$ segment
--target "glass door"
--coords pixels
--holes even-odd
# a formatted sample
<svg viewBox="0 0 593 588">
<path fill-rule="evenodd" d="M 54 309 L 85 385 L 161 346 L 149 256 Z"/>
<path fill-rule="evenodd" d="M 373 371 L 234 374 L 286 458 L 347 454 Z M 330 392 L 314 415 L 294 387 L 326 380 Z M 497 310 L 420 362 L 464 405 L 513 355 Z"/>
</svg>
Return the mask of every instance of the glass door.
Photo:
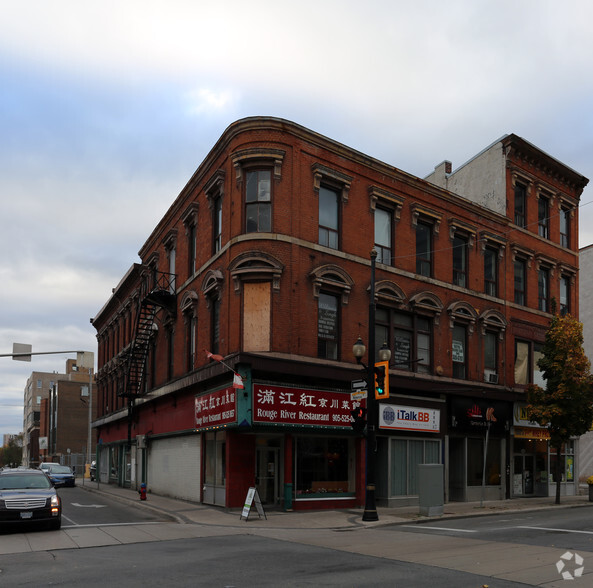
<svg viewBox="0 0 593 588">
<path fill-rule="evenodd" d="M 513 465 L 513 496 L 534 496 L 534 487 L 535 461 L 533 455 L 520 454 L 514 456 Z"/>
<path fill-rule="evenodd" d="M 275 504 L 278 500 L 278 449 L 267 447 L 257 447 L 256 454 L 256 485 L 262 504 Z"/>
</svg>

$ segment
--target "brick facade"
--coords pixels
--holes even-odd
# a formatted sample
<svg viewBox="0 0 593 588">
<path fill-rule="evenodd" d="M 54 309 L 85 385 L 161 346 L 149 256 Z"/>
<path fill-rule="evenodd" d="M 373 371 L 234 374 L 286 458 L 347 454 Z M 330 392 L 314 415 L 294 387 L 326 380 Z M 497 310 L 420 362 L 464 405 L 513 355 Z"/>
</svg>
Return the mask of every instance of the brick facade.
<svg viewBox="0 0 593 588">
<path fill-rule="evenodd" d="M 223 134 L 139 251 L 142 264 L 134 264 L 92 323 L 97 330 L 99 351 L 97 436 L 104 443 L 125 444 L 129 424 L 133 445 L 140 434 L 157 441 L 159 436 L 204 433 L 196 428 L 190 405 L 193 399 L 230 384 L 229 366 L 243 376 L 246 391 L 237 392 L 237 423 L 228 434 L 227 453 L 245 434 L 278 450 L 278 469 L 285 461 L 285 426 L 258 427 L 252 422 L 253 382 L 271 382 L 300 389 L 349 391 L 351 380 L 362 377 L 351 351 L 357 336 L 368 334 L 370 267 L 378 214 L 389 225 L 375 274 L 378 334 L 385 335 L 392 350 L 390 404 L 438 409 L 440 421 L 438 432 L 417 439 L 438 439 L 447 473 L 447 493 L 455 494 L 448 467 L 454 455 L 446 453 L 450 437 L 471 438 L 467 431 L 456 430 L 452 397 L 502 402 L 501 419 L 508 422 L 499 432 L 501 469 L 511 461 L 513 403 L 523 400 L 525 385 L 516 379 L 517 340 L 530 345 L 543 341 L 553 301 L 562 298 L 572 314 L 578 314 L 578 198 L 588 180 L 514 134 L 505 136 L 454 173 L 440 166 L 426 179 L 420 179 L 286 120 L 258 117 L 236 121 Z M 143 384 L 146 392 L 128 411 L 124 392 L 127 356 L 134 342 L 134 319 L 142 299 L 142 288 L 156 273 L 175 273 L 175 312 L 158 311 Z M 361 503 L 364 472 L 358 460 L 364 443 L 348 429 L 294 427 L 304 438 L 315 434 L 350 438 L 349 505 Z M 250 461 L 226 455 L 226 506 L 239 506 L 246 488 L 258 480 L 251 437 Z M 524 227 L 515 223 L 516 184 L 526 187 Z M 516 259 L 525 263 L 522 303 L 517 303 Z M 486 256 L 492 253 L 495 269 L 490 294 L 486 294 Z M 512 494 L 510 477 L 498 471 L 497 493 Z M 426 269 L 420 269 L 418 247 L 421 232 L 428 243 Z M 325 298 L 330 305 L 337 301 L 337 313 L 327 311 L 329 334 L 321 335 Z M 380 432 L 387 465 L 392 432 Z M 227 367 L 207 359 L 204 348 L 223 356 Z M 141 467 L 141 448 L 135 453 L 138 479 L 151 474 Z M 285 468 L 279 486 L 299 483 Z M 295 459 L 305 451 L 305 441 L 295 441 Z M 218 242 L 215 218 L 219 201 L 221 234 Z M 382 491 L 387 501 L 389 481 L 385 477 Z M 335 503 L 310 500 L 309 507 Z M 527 372 L 534 371 L 532 350 Z M 549 206 L 543 218 L 540 200 Z M 283 491 L 279 487 L 276 498 L 282 503 Z M 319 216 L 328 213 L 330 226 Z M 469 500 L 466 483 L 463 497 Z"/>
</svg>

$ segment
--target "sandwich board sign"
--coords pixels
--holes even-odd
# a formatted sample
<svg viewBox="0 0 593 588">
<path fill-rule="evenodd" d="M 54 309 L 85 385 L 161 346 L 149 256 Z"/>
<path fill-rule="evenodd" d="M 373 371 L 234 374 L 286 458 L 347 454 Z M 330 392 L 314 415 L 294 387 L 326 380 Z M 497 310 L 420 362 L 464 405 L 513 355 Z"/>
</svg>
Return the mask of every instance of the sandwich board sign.
<svg viewBox="0 0 593 588">
<path fill-rule="evenodd" d="M 267 517 L 266 515 L 258 492 L 256 487 L 250 487 L 247 493 L 244 505 L 240 518 L 240 520 L 244 517 L 246 521 L 254 503 L 260 519 L 263 516 L 267 521 Z"/>
</svg>

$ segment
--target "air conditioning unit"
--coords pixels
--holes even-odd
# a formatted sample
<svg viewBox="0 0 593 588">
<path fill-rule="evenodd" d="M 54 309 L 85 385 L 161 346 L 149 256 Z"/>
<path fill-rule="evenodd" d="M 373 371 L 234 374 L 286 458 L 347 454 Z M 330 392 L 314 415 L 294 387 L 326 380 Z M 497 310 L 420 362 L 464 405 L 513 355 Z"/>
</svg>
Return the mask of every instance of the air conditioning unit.
<svg viewBox="0 0 593 588">
<path fill-rule="evenodd" d="M 492 370 L 485 370 L 484 373 L 484 381 L 491 384 L 498 384 L 498 374 Z"/>
</svg>

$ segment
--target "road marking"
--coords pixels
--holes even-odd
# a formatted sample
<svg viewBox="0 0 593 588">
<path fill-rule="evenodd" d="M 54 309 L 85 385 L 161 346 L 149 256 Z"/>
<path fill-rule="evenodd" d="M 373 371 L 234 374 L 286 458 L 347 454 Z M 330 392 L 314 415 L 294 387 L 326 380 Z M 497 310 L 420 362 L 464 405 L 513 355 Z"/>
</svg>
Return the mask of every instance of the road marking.
<svg viewBox="0 0 593 588">
<path fill-rule="evenodd" d="M 540 530 L 558 532 L 568 533 L 587 534 L 593 535 L 593 531 L 573 530 L 567 529 L 553 528 L 549 528 L 530 526 L 519 526 L 515 528 L 536 530 Z"/>
<path fill-rule="evenodd" d="M 474 530 L 461 529 L 429 526 L 425 525 L 402 525 L 406 528 L 425 529 L 437 530 L 446 531 L 458 532 L 469 533 L 475 533 L 478 531 Z"/>
<path fill-rule="evenodd" d="M 84 524 L 74 524 L 66 526 L 62 525 L 61 529 L 80 528 L 96 528 L 103 527 L 126 526 L 130 526 L 149 525 L 159 523 L 165 523 L 170 521 L 164 521 L 156 520 L 154 521 L 128 522 L 126 523 L 106 523 Z"/>
<path fill-rule="evenodd" d="M 107 505 L 90 504 L 86 505 L 88 504 L 71 503 L 72 505 L 73 506 L 87 508 L 103 508 L 107 506 Z"/>
</svg>

